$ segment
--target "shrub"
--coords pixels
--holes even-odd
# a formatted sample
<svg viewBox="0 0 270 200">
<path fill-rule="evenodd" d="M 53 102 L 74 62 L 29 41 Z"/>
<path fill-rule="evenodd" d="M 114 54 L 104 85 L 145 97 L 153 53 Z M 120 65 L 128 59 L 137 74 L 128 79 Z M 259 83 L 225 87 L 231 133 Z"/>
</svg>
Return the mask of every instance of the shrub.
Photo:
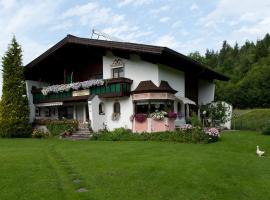
<svg viewBox="0 0 270 200">
<path fill-rule="evenodd" d="M 50 136 L 49 132 L 46 131 L 41 129 L 33 129 L 32 136 L 34 138 L 48 138 Z"/>
<path fill-rule="evenodd" d="M 74 120 L 43 120 L 42 123 L 47 126 L 47 127 L 49 131 L 53 136 L 62 134 L 67 131 L 72 132 L 78 129 L 78 122 Z"/>
<path fill-rule="evenodd" d="M 202 124 L 200 120 L 196 114 L 196 113 L 193 112 L 191 118 L 190 118 L 192 126 L 202 126 Z"/>
<path fill-rule="evenodd" d="M 193 129 L 191 125 L 187 125 L 184 127 L 177 131 L 169 131 L 161 132 L 147 133 L 145 132 L 140 134 L 138 133 L 133 133 L 129 130 L 122 128 L 115 129 L 112 131 L 101 131 L 92 135 L 91 140 L 112 141 L 143 141 L 141 140 L 150 141 L 170 141 L 174 142 L 195 143 L 207 143 L 214 142 L 218 140 L 219 136 L 213 135 L 211 131 L 214 131 L 212 130 L 207 131 L 199 127 L 193 127 Z"/>
<path fill-rule="evenodd" d="M 111 131 L 103 130 L 93 134 L 91 138 L 91 140 L 112 141 L 132 141 L 141 140 L 141 138 L 139 134 L 133 134 L 131 130 L 122 128 L 117 128 L 110 132 Z"/>
<path fill-rule="evenodd" d="M 209 141 L 207 142 L 214 142 L 218 141 L 220 134 L 219 135 L 219 130 L 216 128 L 209 128 L 205 130 L 205 132 L 208 136 L 209 137 Z"/>
<path fill-rule="evenodd" d="M 266 135 L 270 135 L 270 124 L 269 124 L 265 126 L 264 127 L 262 131 L 262 133 Z"/>
</svg>

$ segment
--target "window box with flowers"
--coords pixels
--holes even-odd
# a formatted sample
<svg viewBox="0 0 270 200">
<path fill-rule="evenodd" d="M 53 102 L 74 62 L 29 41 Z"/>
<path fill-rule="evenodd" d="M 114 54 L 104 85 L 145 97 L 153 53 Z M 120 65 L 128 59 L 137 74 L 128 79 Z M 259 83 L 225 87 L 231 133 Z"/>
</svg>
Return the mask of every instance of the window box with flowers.
<svg viewBox="0 0 270 200">
<path fill-rule="evenodd" d="M 163 119 L 167 116 L 167 112 L 163 111 L 157 111 L 152 113 L 151 112 L 150 117 L 153 119 L 158 121 L 161 120 L 165 120 Z"/>
</svg>

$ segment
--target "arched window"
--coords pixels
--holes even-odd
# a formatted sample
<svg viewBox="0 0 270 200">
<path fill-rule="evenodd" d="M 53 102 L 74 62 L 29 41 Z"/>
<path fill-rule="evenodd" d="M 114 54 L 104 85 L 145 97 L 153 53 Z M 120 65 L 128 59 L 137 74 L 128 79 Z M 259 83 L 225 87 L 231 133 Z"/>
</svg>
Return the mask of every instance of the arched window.
<svg viewBox="0 0 270 200">
<path fill-rule="evenodd" d="M 119 102 L 115 102 L 113 106 L 113 112 L 116 113 L 120 114 L 120 103 Z"/>
<path fill-rule="evenodd" d="M 100 115 L 104 115 L 105 113 L 105 106 L 103 102 L 100 102 L 99 105 L 99 113 Z"/>
</svg>

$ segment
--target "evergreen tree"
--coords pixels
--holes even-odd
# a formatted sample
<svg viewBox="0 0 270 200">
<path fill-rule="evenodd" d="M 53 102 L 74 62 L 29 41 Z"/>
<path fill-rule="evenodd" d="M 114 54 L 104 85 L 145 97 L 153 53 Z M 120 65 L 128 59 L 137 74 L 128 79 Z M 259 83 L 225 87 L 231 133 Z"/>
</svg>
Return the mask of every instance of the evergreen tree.
<svg viewBox="0 0 270 200">
<path fill-rule="evenodd" d="M 26 93 L 25 83 L 24 79 L 22 61 L 22 51 L 20 46 L 16 40 L 14 36 L 11 42 L 6 53 L 2 59 L 3 76 L 3 80 L 2 97 L 0 105 L 0 136 L 5 137 L 26 137 L 30 135 L 31 131 L 31 127 L 29 123 L 29 108 Z"/>
<path fill-rule="evenodd" d="M 211 51 L 207 49 L 205 55 L 200 55 L 197 51 L 195 54 L 190 54 L 193 59 L 197 59 L 198 61 L 202 61 L 210 67 L 227 75 L 231 78 L 229 82 L 216 81 L 216 87 L 215 100 L 226 101 L 233 104 L 234 107 L 243 108 L 266 107 L 270 107 L 270 57 L 270 34 L 266 34 L 262 40 L 257 40 L 257 42 L 247 41 L 240 47 L 237 42 L 232 48 L 226 41 L 224 41 L 220 50 L 215 53 L 215 51 Z"/>
</svg>

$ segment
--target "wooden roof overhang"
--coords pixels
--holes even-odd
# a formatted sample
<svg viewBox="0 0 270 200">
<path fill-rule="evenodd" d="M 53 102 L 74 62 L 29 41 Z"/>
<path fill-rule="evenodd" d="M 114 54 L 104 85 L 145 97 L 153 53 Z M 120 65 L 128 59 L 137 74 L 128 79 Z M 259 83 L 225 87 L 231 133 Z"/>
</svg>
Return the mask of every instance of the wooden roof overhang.
<svg viewBox="0 0 270 200">
<path fill-rule="evenodd" d="M 107 51 L 111 51 L 116 56 L 128 59 L 132 53 L 139 56 L 144 60 L 153 63 L 158 63 L 170 66 L 171 67 L 186 72 L 189 76 L 199 78 L 212 80 L 214 79 L 226 81 L 230 78 L 217 72 L 198 62 L 186 56 L 166 47 L 154 46 L 150 45 L 121 42 L 109 41 L 75 37 L 71 35 L 67 35 L 66 37 L 45 52 L 25 66 L 25 73 L 26 79 L 31 79 L 37 73 L 41 73 L 48 68 L 54 69 L 61 64 L 61 65 L 65 65 L 65 63 L 79 62 L 81 60 L 89 58 L 89 55 L 105 55 Z"/>
</svg>

